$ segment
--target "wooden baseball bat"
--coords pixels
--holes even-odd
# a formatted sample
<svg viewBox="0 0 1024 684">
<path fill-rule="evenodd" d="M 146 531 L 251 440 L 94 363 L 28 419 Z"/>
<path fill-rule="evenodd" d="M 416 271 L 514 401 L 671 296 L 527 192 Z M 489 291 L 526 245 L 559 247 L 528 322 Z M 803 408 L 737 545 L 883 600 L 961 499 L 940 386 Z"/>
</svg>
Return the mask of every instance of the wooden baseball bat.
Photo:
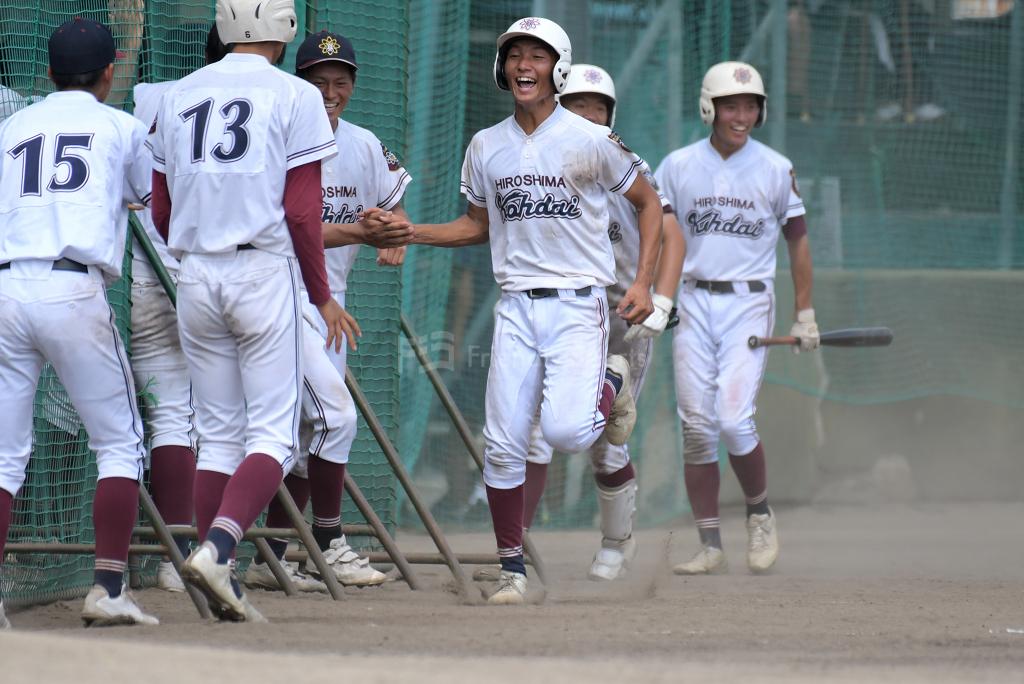
<svg viewBox="0 0 1024 684">
<path fill-rule="evenodd" d="M 870 327 L 866 328 L 851 328 L 831 331 L 820 334 L 820 344 L 824 346 L 849 347 L 868 347 L 889 346 L 893 340 L 893 331 L 887 327 Z M 767 337 L 751 336 L 748 340 L 748 346 L 752 349 L 767 346 L 794 346 L 800 344 L 800 338 L 793 336 Z"/>
</svg>

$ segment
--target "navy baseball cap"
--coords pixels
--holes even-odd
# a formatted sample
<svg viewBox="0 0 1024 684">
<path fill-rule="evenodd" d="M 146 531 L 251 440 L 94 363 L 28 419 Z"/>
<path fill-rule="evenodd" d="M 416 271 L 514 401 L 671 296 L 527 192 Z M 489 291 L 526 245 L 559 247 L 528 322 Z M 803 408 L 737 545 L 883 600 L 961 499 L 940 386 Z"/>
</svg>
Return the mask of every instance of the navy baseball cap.
<svg viewBox="0 0 1024 684">
<path fill-rule="evenodd" d="M 50 68 L 55 74 L 68 75 L 88 73 L 105 67 L 115 61 L 116 51 L 114 40 L 109 28 L 93 20 L 80 17 L 75 17 L 58 27 L 49 38 L 48 47 Z"/>
<path fill-rule="evenodd" d="M 301 71 L 321 62 L 336 61 L 343 63 L 351 67 L 354 71 L 358 70 L 354 48 L 348 38 L 325 30 L 308 36 L 299 47 L 296 54 L 296 70 Z"/>
</svg>

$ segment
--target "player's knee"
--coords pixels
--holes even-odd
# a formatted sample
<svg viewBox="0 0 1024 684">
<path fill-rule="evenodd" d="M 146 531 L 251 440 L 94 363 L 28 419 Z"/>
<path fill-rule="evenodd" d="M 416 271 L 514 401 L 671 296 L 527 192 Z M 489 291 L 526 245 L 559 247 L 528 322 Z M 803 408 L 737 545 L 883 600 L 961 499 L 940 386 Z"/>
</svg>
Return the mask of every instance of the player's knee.
<svg viewBox="0 0 1024 684">
<path fill-rule="evenodd" d="M 541 435 L 537 435 L 531 442 L 527 455 L 527 461 L 536 464 L 550 464 L 553 457 L 553 448 Z"/>
<path fill-rule="evenodd" d="M 519 486 L 525 482 L 526 468 L 526 460 L 522 458 L 517 458 L 513 454 L 496 449 L 485 447 L 484 456 L 484 471 L 483 475 L 485 483 L 490 486 L 505 489 Z"/>
<path fill-rule="evenodd" d="M 720 428 L 722 439 L 730 454 L 747 454 L 755 447 L 759 440 L 753 418 L 732 419 L 728 418 L 721 421 Z"/>
<path fill-rule="evenodd" d="M 717 461 L 718 440 L 719 436 L 718 431 L 703 423 L 688 423 L 684 422 L 682 427 L 683 435 L 683 449 L 684 463 L 692 465 L 701 465 Z"/>
<path fill-rule="evenodd" d="M 595 429 L 595 424 L 591 418 L 584 420 L 557 420 L 542 415 L 541 426 L 544 440 L 553 448 L 564 453 L 573 453 L 587 449 L 601 436 L 600 428 Z"/>
</svg>

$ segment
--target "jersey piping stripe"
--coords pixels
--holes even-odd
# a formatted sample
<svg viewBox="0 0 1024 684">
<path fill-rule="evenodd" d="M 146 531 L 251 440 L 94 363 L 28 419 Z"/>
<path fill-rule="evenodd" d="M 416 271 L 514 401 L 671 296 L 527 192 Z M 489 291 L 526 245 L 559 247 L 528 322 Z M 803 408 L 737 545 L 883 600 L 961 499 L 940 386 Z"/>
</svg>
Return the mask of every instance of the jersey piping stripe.
<svg viewBox="0 0 1024 684">
<path fill-rule="evenodd" d="M 150 150 L 155 161 L 163 165 L 165 164 L 165 158 L 158 155 L 155 151 L 151 142 L 147 141 L 144 144 L 146 148 Z"/>
<path fill-rule="evenodd" d="M 597 394 L 595 403 L 595 417 L 593 425 L 593 431 L 597 431 L 603 429 L 606 423 L 606 417 L 602 416 L 599 411 L 601 399 L 605 382 L 605 370 L 607 362 L 607 337 L 606 314 L 604 303 L 607 301 L 603 298 L 593 297 L 597 305 L 600 329 L 602 334 L 601 339 L 601 344 L 604 351 L 597 384 Z"/>
<path fill-rule="evenodd" d="M 293 412 L 292 441 L 290 454 L 282 464 L 283 471 L 287 472 L 294 457 L 295 449 L 299 442 L 299 426 L 301 418 L 301 395 L 304 378 L 302 371 L 301 350 L 302 321 L 299 311 L 300 306 L 294 260 L 291 258 L 287 258 L 293 307 L 294 345 L 294 352 L 296 379 L 296 391 Z"/>
<path fill-rule="evenodd" d="M 111 332 L 116 355 L 121 368 L 127 399 L 132 415 L 132 431 L 137 437 L 136 448 L 139 458 L 137 466 L 137 480 L 141 480 L 143 471 L 144 450 L 143 452 L 144 437 L 137 427 L 143 423 L 135 401 L 134 388 L 123 346 L 115 324 L 115 317 L 111 308 L 108 322 Z M 109 303 L 104 293 L 104 299 L 109 307 Z"/>
<path fill-rule="evenodd" d="M 614 186 L 609 190 L 612 192 L 618 192 L 630 178 L 634 177 L 637 169 L 641 166 L 642 162 L 636 160 L 631 164 L 630 168 L 622 179 Z"/>
<path fill-rule="evenodd" d="M 323 426 L 319 440 L 315 447 L 311 447 L 309 453 L 311 455 L 319 457 L 330 430 L 326 420 L 326 416 L 321 399 L 319 398 L 312 385 L 304 376 L 303 383 L 316 409 L 317 415 Z"/>
<path fill-rule="evenodd" d="M 300 157 L 321 151 L 335 145 L 334 139 L 330 140 L 330 141 L 314 147 L 298 151 L 286 156 L 286 161 L 291 161 Z"/>
<path fill-rule="evenodd" d="M 486 205 L 486 199 L 475 193 L 469 185 L 464 182 L 460 183 L 462 189 L 467 195 L 473 199 Z"/>
<path fill-rule="evenodd" d="M 393 200 L 396 196 L 403 192 L 408 181 L 407 179 L 411 180 L 408 173 L 404 172 L 401 176 L 396 186 L 384 201 L 378 204 L 378 206 L 384 209 L 390 209 L 398 201 L 397 199 Z"/>
</svg>

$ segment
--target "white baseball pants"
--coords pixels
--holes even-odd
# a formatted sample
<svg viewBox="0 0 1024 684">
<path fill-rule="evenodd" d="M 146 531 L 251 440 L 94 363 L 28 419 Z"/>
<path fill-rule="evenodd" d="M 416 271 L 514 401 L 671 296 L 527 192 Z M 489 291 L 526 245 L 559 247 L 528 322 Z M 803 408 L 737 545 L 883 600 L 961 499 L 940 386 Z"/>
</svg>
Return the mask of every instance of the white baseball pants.
<svg viewBox="0 0 1024 684">
<path fill-rule="evenodd" d="M 135 397 L 136 393 L 123 343 L 114 323 L 114 317 L 107 302 L 102 274 L 93 266 L 88 273 L 50 270 L 34 260 L 30 265 L 20 261 L 0 272 L 0 488 L 16 495 L 24 481 L 32 447 L 33 401 L 42 367 L 48 360 L 53 366 L 89 434 L 89 447 L 96 452 L 99 479 L 118 477 L 141 480 L 143 462 L 143 428 Z M 22 266 L 37 267 L 30 278 Z"/>
<path fill-rule="evenodd" d="M 306 478 L 309 455 L 314 455 L 328 462 L 343 464 L 348 462 L 351 448 L 356 436 L 357 418 L 354 402 L 344 382 L 344 350 L 340 355 L 332 349 L 326 349 L 324 334 L 326 327 L 315 306 L 304 300 L 303 305 L 302 355 L 303 371 L 302 420 L 300 428 L 300 450 L 291 473 Z M 344 306 L 344 292 L 334 297 Z M 340 370 L 337 366 L 340 357 Z"/>
<path fill-rule="evenodd" d="M 634 398 L 638 398 L 642 389 L 653 349 L 654 338 L 644 338 L 635 340 L 631 343 L 626 343 L 623 339 L 628 327 L 626 322 L 610 310 L 609 315 L 610 330 L 608 354 L 620 354 L 626 357 L 630 365 L 631 388 Z M 617 446 L 609 444 L 603 435 L 590 447 L 589 453 L 594 471 L 598 474 L 611 474 L 624 468 L 630 461 L 628 445 Z M 532 463 L 547 464 L 551 462 L 554 449 L 543 437 L 539 422 L 535 419 L 532 429 L 531 440 L 527 460 Z"/>
<path fill-rule="evenodd" d="M 150 281 L 139 281 L 132 284 L 131 343 L 134 379 L 146 404 L 146 420 L 150 436 L 150 449 L 172 445 L 196 448 L 191 382 L 188 373 L 187 363 L 179 340 L 177 314 L 162 286 Z"/>
<path fill-rule="evenodd" d="M 679 299 L 680 323 L 672 340 L 678 414 L 682 424 L 684 461 L 691 464 L 703 464 L 717 461 L 719 437 L 723 440 L 730 454 L 744 455 L 752 451 L 760 441 L 754 420 L 756 401 L 768 358 L 766 348 L 750 349 L 747 343 L 749 336 L 770 336 L 774 323 L 774 293 L 770 286 L 766 292 L 739 294 L 715 294 L 694 287 L 691 281 L 682 286 Z"/>
<path fill-rule="evenodd" d="M 302 385 L 301 364 L 301 319 L 298 298 L 298 267 L 295 259 L 259 250 L 244 250 L 219 255 L 186 254 L 180 263 L 178 297 L 179 334 L 193 383 L 196 423 L 202 441 L 196 468 L 232 475 L 247 454 L 264 452 L 279 462 L 286 474 L 292 467 L 297 446 Z"/>
<path fill-rule="evenodd" d="M 559 290 L 559 296 L 531 300 L 525 292 L 503 292 L 495 308 L 495 323 L 486 393 L 484 440 L 484 482 L 501 490 L 523 485 L 534 415 L 540 405 L 540 427 L 543 439 L 557 449 L 570 453 L 588 449 L 603 432 L 605 419 L 597 409 L 604 382 L 608 339 L 608 308 L 603 288 L 593 287 L 591 295 L 577 297 L 573 290 Z"/>
</svg>

